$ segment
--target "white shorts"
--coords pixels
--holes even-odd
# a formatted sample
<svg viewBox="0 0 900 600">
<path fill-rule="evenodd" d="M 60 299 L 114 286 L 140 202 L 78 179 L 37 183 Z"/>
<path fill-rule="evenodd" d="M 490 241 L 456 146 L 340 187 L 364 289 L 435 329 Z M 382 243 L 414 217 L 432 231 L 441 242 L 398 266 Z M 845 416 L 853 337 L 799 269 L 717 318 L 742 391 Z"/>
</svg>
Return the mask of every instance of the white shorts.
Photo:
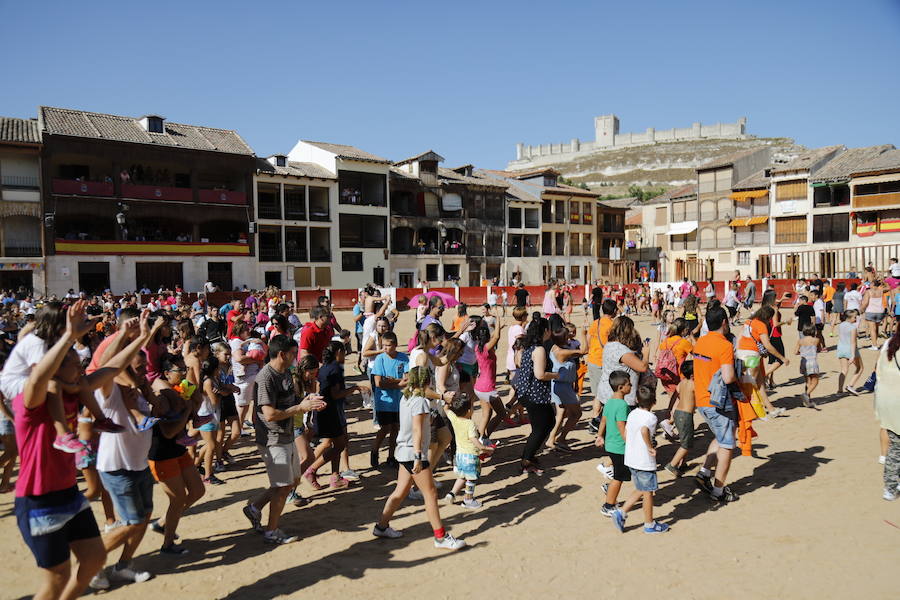
<svg viewBox="0 0 900 600">
<path fill-rule="evenodd" d="M 240 378 L 236 378 L 235 385 L 239 388 L 239 392 L 235 396 L 235 402 L 236 406 L 241 407 L 251 406 L 255 390 L 255 375 L 248 379 Z"/>
<path fill-rule="evenodd" d="M 291 443 L 280 445 L 265 446 L 257 445 L 265 466 L 271 488 L 282 487 L 294 487 L 301 477 L 299 456 L 295 444 Z"/>
<path fill-rule="evenodd" d="M 485 402 L 490 402 L 492 397 L 497 397 L 498 395 L 496 390 L 493 391 L 483 392 L 474 389 L 476 395 L 480 401 Z"/>
</svg>

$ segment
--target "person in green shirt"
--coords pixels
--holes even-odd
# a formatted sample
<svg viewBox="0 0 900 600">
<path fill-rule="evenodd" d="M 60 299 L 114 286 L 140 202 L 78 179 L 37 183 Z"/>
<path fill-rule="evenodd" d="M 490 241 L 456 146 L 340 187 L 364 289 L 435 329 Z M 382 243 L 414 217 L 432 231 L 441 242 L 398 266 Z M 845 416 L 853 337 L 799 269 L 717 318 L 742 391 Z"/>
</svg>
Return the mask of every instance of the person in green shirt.
<svg viewBox="0 0 900 600">
<path fill-rule="evenodd" d="M 629 411 L 629 407 L 624 398 L 631 392 L 632 387 L 629 375 L 623 371 L 615 371 L 610 374 L 609 381 L 613 394 L 604 406 L 595 442 L 596 447 L 605 448 L 612 462 L 613 468 L 612 482 L 608 484 L 603 484 L 606 494 L 606 498 L 601 510 L 601 514 L 610 517 L 617 508 L 617 498 L 623 482 L 632 480 L 630 470 L 624 463 L 625 445 L 625 427 Z"/>
</svg>

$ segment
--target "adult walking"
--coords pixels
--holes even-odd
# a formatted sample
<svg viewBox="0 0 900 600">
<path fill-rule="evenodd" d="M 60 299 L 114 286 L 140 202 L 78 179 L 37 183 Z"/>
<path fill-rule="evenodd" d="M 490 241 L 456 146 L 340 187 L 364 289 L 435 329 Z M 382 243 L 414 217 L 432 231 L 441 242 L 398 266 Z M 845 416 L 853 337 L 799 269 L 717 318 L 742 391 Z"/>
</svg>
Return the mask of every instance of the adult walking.
<svg viewBox="0 0 900 600">
<path fill-rule="evenodd" d="M 520 472 L 542 474 L 543 470 L 535 456 L 549 436 L 555 423 L 555 416 L 551 399 L 551 383 L 559 375 L 550 371 L 548 357 L 544 345 L 550 338 L 549 322 L 535 312 L 529 325 L 522 343 L 523 348 L 514 384 L 521 402 L 529 416 L 531 431 L 525 443 L 521 457 Z"/>
<path fill-rule="evenodd" d="M 786 365 L 790 364 L 784 353 L 773 345 L 770 338 L 770 328 L 775 312 L 772 306 L 764 305 L 751 315 L 749 319 L 745 324 L 738 342 L 736 358 L 743 361 L 745 367 L 749 369 L 751 378 L 770 416 L 777 417 L 786 412 L 784 408 L 775 408 L 769 399 L 766 390 L 766 376 L 765 363 L 762 359 L 763 348 L 768 355 L 773 355 L 781 362 Z"/>
<path fill-rule="evenodd" d="M 642 342 L 638 333 L 635 328 L 633 320 L 623 315 L 615 319 L 609 333 L 608 341 L 603 350 L 603 365 L 601 373 L 600 398 L 603 405 L 614 394 L 609 383 L 609 377 L 615 371 L 623 371 L 628 374 L 633 388 L 624 398 L 629 407 L 635 406 L 639 375 L 648 371 L 650 355 L 649 341 Z"/>
<path fill-rule="evenodd" d="M 545 290 L 542 305 L 543 316 L 548 319 L 551 314 L 555 314 L 559 312 L 556 296 L 557 284 L 555 280 L 551 279 L 548 283 L 547 287 Z"/>
<path fill-rule="evenodd" d="M 877 379 L 874 402 L 876 417 L 880 422 L 882 438 L 886 435 L 889 443 L 885 456 L 883 478 L 884 484 L 883 499 L 891 501 L 900 498 L 900 401 L 896 392 L 900 387 L 900 359 L 897 355 L 900 348 L 900 332 L 895 332 L 881 350 L 876 368 Z"/>
<path fill-rule="evenodd" d="M 878 338 L 880 325 L 885 316 L 885 309 L 887 305 L 887 291 L 880 279 L 874 279 L 871 286 L 864 294 L 861 305 L 861 309 L 864 315 L 870 342 L 872 350 L 879 350 Z"/>
</svg>

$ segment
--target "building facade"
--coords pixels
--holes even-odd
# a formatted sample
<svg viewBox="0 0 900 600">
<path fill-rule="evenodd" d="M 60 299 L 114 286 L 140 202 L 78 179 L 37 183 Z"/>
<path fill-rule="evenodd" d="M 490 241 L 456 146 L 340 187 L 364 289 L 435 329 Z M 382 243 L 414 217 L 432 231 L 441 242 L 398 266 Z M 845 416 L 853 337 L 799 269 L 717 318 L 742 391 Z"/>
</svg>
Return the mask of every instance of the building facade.
<svg viewBox="0 0 900 600">
<path fill-rule="evenodd" d="M 0 290 L 23 290 L 29 293 L 43 294 L 46 288 L 46 276 L 43 247 L 43 221 L 41 205 L 41 135 L 37 120 L 0 117 Z"/>
<path fill-rule="evenodd" d="M 255 163 L 252 149 L 233 131 L 170 122 L 155 114 L 138 118 L 48 107 L 39 108 L 39 125 L 43 136 L 42 165 L 48 292 L 62 294 L 72 288 L 94 293 L 109 289 L 114 293 L 180 285 L 189 290 L 199 290 L 210 278 L 228 288 L 254 284 L 258 272 L 249 233 L 252 181 Z"/>
</svg>

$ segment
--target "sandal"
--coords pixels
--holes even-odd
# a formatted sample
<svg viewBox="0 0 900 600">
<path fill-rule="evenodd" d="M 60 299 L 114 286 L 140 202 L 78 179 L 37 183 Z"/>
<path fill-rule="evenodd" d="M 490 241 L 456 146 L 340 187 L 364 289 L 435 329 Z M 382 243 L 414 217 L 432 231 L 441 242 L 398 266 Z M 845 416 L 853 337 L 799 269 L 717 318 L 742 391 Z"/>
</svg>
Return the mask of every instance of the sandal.
<svg viewBox="0 0 900 600">
<path fill-rule="evenodd" d="M 309 469 L 303 474 L 303 478 L 306 479 L 315 490 L 320 490 L 324 489 L 324 486 L 320 484 L 317 480 L 315 472 L 311 469 Z"/>
</svg>

